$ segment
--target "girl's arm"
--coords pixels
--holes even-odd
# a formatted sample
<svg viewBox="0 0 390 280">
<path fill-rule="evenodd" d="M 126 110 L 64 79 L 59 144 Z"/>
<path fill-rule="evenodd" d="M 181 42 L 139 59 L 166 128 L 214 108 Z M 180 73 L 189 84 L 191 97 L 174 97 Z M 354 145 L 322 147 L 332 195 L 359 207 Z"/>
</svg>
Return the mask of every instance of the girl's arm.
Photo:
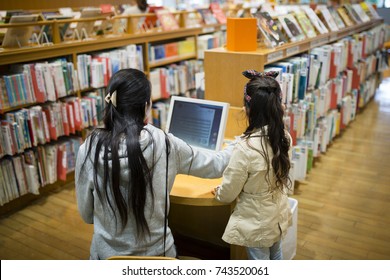
<svg viewBox="0 0 390 280">
<path fill-rule="evenodd" d="M 230 203 L 236 199 L 242 190 L 244 185 L 247 180 L 249 174 L 248 171 L 249 158 L 247 154 L 241 144 L 238 144 L 234 150 L 228 166 L 225 171 L 223 175 L 223 180 L 221 186 L 216 188 L 215 199 L 221 202 Z"/>
</svg>

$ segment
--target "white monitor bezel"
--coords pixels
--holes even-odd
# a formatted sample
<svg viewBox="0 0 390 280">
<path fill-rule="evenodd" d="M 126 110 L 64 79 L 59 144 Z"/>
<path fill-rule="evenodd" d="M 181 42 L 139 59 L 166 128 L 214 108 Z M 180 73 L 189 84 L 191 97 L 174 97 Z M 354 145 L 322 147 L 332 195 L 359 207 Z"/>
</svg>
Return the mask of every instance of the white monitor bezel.
<svg viewBox="0 0 390 280">
<path fill-rule="evenodd" d="M 166 128 L 166 133 L 169 133 L 173 111 L 174 105 L 176 101 L 198 104 L 203 104 L 222 107 L 222 110 L 220 124 L 216 145 L 214 151 L 220 151 L 223 145 L 226 127 L 228 115 L 230 104 L 225 102 L 215 101 L 202 99 L 198 99 L 186 97 L 176 96 L 172 96 L 170 102 L 167 119 Z M 199 149 L 204 150 L 212 151 L 213 150 L 194 145 L 190 145 Z"/>
</svg>

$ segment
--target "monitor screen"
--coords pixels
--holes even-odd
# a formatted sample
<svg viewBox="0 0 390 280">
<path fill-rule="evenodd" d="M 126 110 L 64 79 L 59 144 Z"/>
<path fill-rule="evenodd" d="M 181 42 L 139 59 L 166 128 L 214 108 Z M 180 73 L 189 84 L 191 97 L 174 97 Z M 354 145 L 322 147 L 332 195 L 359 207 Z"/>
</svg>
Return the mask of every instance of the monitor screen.
<svg viewBox="0 0 390 280">
<path fill-rule="evenodd" d="M 189 144 L 203 149 L 219 151 L 222 147 L 223 142 L 229 106 L 228 103 L 207 100 L 173 96 L 171 100 L 168 116 L 166 131 L 183 140 Z"/>
</svg>

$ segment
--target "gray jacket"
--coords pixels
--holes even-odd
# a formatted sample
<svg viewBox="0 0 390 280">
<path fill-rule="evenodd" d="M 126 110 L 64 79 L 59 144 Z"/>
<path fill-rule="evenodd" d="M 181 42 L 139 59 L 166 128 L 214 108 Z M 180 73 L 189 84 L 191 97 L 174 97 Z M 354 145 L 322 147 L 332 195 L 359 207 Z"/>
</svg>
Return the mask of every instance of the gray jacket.
<svg viewBox="0 0 390 280">
<path fill-rule="evenodd" d="M 148 195 L 145 207 L 145 215 L 150 231 L 150 237 L 137 241 L 135 221 L 131 212 L 126 226 L 122 232 L 116 229 L 115 219 L 112 212 L 103 207 L 97 195 L 93 181 L 93 166 L 94 144 L 91 155 L 87 160 L 83 168 L 81 168 L 86 156 L 87 148 L 90 143 L 89 137 L 80 148 L 77 157 L 75 176 L 77 201 L 79 212 L 86 223 L 94 224 L 94 232 L 90 252 L 90 259 L 105 259 L 114 255 L 163 255 L 163 251 L 165 191 L 166 165 L 166 155 L 165 134 L 159 129 L 147 124 L 146 128 L 150 133 L 144 130 L 141 132 L 140 141 L 142 150 L 149 167 L 154 166 L 153 173 L 154 202 Z M 168 133 L 168 138 L 171 146 L 170 150 L 168 167 L 168 190 L 171 191 L 176 174 L 187 174 L 200 177 L 209 178 L 221 177 L 229 161 L 233 146 L 231 145 L 222 151 L 218 152 L 199 150 L 191 147 L 180 139 Z M 123 142 L 119 149 L 121 173 L 120 182 L 124 196 L 128 193 L 129 184 L 128 175 L 129 170 L 127 163 L 125 143 Z M 175 257 L 176 253 L 172 234 L 168 226 L 167 230 L 166 251 L 168 256 Z M 102 174 L 98 174 L 99 185 L 101 185 Z M 99 161 L 101 167 L 103 165 L 102 155 Z"/>
</svg>

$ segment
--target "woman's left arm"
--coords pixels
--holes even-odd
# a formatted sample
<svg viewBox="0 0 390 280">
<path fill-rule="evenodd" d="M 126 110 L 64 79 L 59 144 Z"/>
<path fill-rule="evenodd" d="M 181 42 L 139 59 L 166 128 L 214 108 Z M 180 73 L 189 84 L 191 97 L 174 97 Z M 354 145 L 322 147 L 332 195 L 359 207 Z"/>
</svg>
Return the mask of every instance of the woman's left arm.
<svg viewBox="0 0 390 280">
<path fill-rule="evenodd" d="M 75 171 L 75 178 L 76 194 L 78 209 L 81 216 L 86 223 L 93 224 L 94 201 L 93 192 L 93 169 L 91 161 L 87 160 L 83 166 L 85 160 L 86 154 L 86 145 L 85 143 L 80 146 L 77 157 Z"/>
</svg>

